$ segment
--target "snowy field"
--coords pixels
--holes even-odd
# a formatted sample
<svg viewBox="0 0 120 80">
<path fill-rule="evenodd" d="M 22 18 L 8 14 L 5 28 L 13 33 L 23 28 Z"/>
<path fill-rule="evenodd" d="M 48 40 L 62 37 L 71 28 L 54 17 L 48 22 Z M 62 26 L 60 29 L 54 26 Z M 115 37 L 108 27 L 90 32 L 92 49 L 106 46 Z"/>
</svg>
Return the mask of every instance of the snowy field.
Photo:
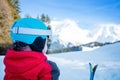
<svg viewBox="0 0 120 80">
<path fill-rule="evenodd" d="M 58 54 L 51 54 L 47 55 L 50 60 L 55 61 L 58 65 L 61 73 L 60 78 L 60 80 L 89 80 L 89 63 L 90 61 L 93 65 L 98 64 L 98 68 L 97 68 L 94 80 L 120 80 L 120 43 L 117 43 L 115 44 L 104 46 L 100 48 L 95 49 L 94 51 L 82 52 L 77 51 L 77 52 L 62 53 Z M 0 80 L 3 80 L 4 72 L 3 58 L 5 57 L 1 56 L 0 57 Z"/>
</svg>

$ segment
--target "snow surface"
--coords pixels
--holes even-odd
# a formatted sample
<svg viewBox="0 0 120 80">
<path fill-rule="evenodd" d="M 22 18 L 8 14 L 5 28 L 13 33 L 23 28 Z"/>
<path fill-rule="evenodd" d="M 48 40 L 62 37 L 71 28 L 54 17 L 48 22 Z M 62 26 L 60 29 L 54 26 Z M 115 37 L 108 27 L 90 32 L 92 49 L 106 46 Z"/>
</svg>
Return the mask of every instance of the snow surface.
<svg viewBox="0 0 120 80">
<path fill-rule="evenodd" d="M 94 80 L 120 80 L 120 43 L 114 43 L 116 44 L 107 45 L 96 49 L 92 51 L 84 52 L 77 51 L 77 52 L 60 53 L 58 54 L 51 54 L 47 55 L 49 59 L 56 62 L 59 67 L 61 75 L 60 76 L 60 80 L 89 80 L 89 63 L 90 61 L 93 65 L 98 64 L 98 68 L 97 68 Z M 5 57 L 1 56 L 0 59 L 0 80 L 3 80 L 4 72 L 3 58 Z"/>
<path fill-rule="evenodd" d="M 0 80 L 3 80 L 4 74 L 4 69 L 3 60 L 4 56 L 0 56 Z"/>
</svg>

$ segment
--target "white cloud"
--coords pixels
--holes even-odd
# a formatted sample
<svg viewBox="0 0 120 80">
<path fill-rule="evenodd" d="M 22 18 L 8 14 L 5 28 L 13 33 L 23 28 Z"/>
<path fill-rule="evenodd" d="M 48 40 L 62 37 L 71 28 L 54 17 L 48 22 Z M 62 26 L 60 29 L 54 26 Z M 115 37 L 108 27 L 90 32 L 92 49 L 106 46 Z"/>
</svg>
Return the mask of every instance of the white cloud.
<svg viewBox="0 0 120 80">
<path fill-rule="evenodd" d="M 53 37 L 55 35 L 59 35 L 59 39 L 62 41 L 66 42 L 70 42 L 74 44 L 87 42 L 88 38 L 86 36 L 88 35 L 89 31 L 87 30 L 81 29 L 78 25 L 74 20 L 66 19 L 62 21 L 53 21 L 51 22 L 53 34 Z"/>
<path fill-rule="evenodd" d="M 105 42 L 113 42 L 119 40 L 120 40 L 120 34 L 119 36 L 120 32 L 120 24 L 114 24 L 108 23 L 110 24 L 99 24 L 95 26 L 98 28 L 94 28 L 96 29 L 92 32 L 90 33 L 94 36 L 92 37 L 94 41 Z"/>
<path fill-rule="evenodd" d="M 80 26 L 73 20 L 69 19 L 66 19 L 62 20 L 55 20 L 51 21 L 53 36 L 53 41 L 56 41 L 54 40 L 59 39 L 62 43 L 63 44 L 68 44 L 68 42 L 69 42 L 75 45 L 79 44 L 83 44 L 95 41 L 103 42 L 107 42 L 105 41 L 109 42 L 109 41 L 113 42 L 120 39 L 120 24 L 98 24 L 94 26 L 96 28 L 93 30 L 88 30 L 80 28 Z"/>
</svg>

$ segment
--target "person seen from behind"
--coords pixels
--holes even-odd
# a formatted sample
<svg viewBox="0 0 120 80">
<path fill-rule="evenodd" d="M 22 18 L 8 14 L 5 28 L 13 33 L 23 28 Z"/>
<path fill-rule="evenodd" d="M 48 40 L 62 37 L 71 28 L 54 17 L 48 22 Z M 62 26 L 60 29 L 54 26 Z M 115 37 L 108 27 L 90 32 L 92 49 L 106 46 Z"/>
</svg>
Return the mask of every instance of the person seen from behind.
<svg viewBox="0 0 120 80">
<path fill-rule="evenodd" d="M 13 24 L 11 28 L 10 33 L 12 40 L 13 44 L 12 48 L 8 49 L 5 56 L 4 60 L 5 68 L 5 73 L 4 80 L 59 80 L 60 71 L 59 70 L 55 62 L 53 62 L 47 59 L 46 55 L 45 55 L 47 51 L 47 36 L 50 35 L 51 35 L 51 33 L 43 22 L 39 20 L 32 18 L 21 18 L 23 19 L 16 20 Z"/>
</svg>

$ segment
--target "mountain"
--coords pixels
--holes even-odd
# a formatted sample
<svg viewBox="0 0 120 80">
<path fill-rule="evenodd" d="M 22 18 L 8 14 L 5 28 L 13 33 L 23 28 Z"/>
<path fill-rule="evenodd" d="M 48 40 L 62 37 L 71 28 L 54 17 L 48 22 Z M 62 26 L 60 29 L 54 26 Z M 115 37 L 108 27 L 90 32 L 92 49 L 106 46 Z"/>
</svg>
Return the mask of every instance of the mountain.
<svg viewBox="0 0 120 80">
<path fill-rule="evenodd" d="M 90 36 L 93 40 L 94 41 L 103 43 L 108 42 L 114 42 L 120 40 L 120 25 L 112 24 L 101 24 L 103 25 L 98 25 L 96 29 L 95 27 L 95 29 L 91 31 L 89 35 L 92 35 Z"/>
<path fill-rule="evenodd" d="M 69 43 L 73 43 L 71 44 L 77 45 L 79 43 L 84 43 L 89 41 L 84 41 L 88 39 L 87 38 L 86 36 L 88 35 L 89 31 L 84 29 L 82 29 L 77 25 L 75 21 L 67 19 L 66 20 L 60 21 L 52 21 L 51 23 L 53 35 L 52 34 L 53 38 L 52 37 L 53 41 L 53 42 L 59 40 L 61 44 L 67 45 Z"/>
<path fill-rule="evenodd" d="M 74 20 L 67 19 L 59 21 L 55 20 L 51 22 L 53 36 L 52 39 L 53 42 L 52 43 L 59 41 L 60 43 L 61 44 L 65 46 L 67 46 L 70 42 L 73 46 L 74 45 L 84 44 L 92 42 L 99 42 L 103 43 L 108 42 L 114 42 L 120 40 L 120 24 L 99 24 L 94 26 L 94 29 L 84 29 L 79 26 Z"/>
</svg>

